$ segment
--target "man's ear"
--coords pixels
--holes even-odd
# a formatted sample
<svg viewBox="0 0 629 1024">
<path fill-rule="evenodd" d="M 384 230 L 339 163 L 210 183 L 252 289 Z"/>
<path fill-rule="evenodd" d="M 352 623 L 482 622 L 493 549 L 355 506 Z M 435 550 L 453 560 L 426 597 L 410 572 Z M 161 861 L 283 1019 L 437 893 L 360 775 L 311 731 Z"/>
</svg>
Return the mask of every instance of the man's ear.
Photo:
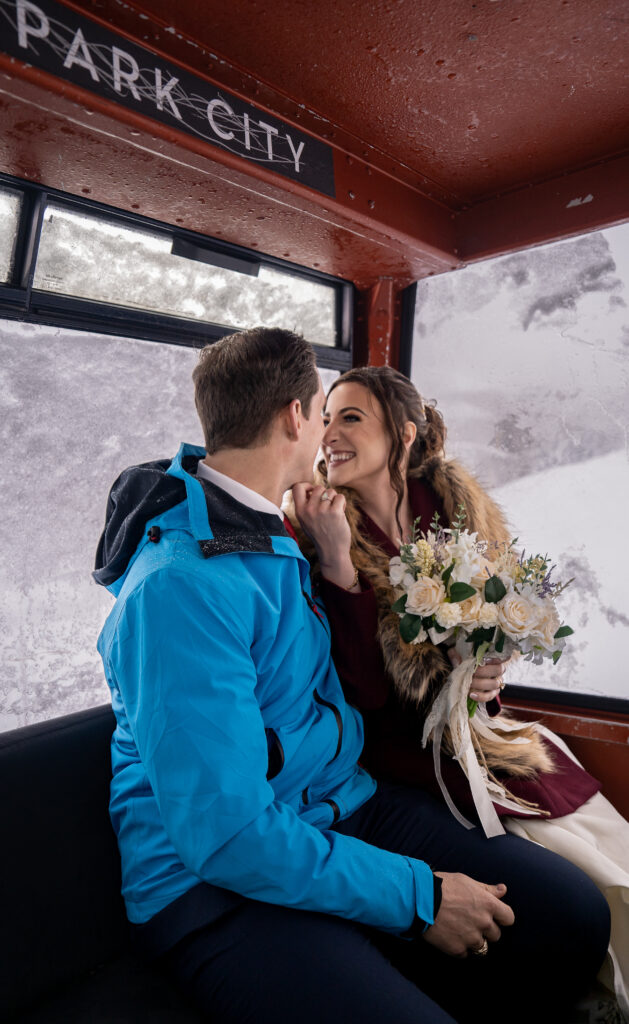
<svg viewBox="0 0 629 1024">
<path fill-rule="evenodd" d="M 417 436 L 417 429 L 416 424 L 411 421 L 406 421 L 404 426 L 403 435 L 403 442 L 407 451 L 409 451 Z"/>
<path fill-rule="evenodd" d="M 297 440 L 301 433 L 303 418 L 303 412 L 300 400 L 295 398 L 282 412 L 288 436 L 293 440 Z"/>
</svg>

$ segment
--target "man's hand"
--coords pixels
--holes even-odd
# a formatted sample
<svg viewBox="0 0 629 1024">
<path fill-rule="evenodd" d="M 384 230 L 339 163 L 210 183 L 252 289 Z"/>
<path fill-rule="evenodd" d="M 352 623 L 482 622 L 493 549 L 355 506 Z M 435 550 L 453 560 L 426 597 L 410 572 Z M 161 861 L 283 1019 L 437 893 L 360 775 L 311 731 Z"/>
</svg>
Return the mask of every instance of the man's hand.
<svg viewBox="0 0 629 1024">
<path fill-rule="evenodd" d="M 442 900 L 435 922 L 424 931 L 424 939 L 448 955 L 462 957 L 482 947 L 484 940 L 495 942 L 501 937 L 501 927 L 513 925 L 514 917 L 512 909 L 502 901 L 507 891 L 505 884 L 493 885 L 478 882 L 464 874 L 435 872 L 442 880 Z"/>
<path fill-rule="evenodd" d="M 344 588 L 350 586 L 355 574 L 350 558 L 351 532 L 345 513 L 345 498 L 333 489 L 307 483 L 298 483 L 293 486 L 293 499 L 296 513 L 302 527 L 315 544 L 322 574 L 327 579 Z"/>
</svg>

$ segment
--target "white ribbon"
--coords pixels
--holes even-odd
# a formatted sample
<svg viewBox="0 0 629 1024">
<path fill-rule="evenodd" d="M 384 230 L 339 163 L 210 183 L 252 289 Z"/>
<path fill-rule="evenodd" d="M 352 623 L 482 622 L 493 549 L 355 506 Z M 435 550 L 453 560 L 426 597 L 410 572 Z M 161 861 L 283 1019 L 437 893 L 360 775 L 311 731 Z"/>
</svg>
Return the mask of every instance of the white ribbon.
<svg viewBox="0 0 629 1024">
<path fill-rule="evenodd" d="M 432 739 L 435 774 L 447 806 L 458 822 L 469 829 L 475 826 L 458 811 L 447 789 L 441 770 L 441 747 L 445 725 L 449 726 L 454 757 L 460 764 L 468 779 L 474 804 L 485 833 L 488 838 L 506 833 L 493 804 L 494 799 L 508 810 L 522 811 L 521 805 L 513 801 L 501 785 L 489 778 L 486 768 L 479 763 L 471 737 L 471 728 L 481 737 L 494 738 L 494 731 L 515 732 L 529 727 L 529 723 L 509 723 L 497 720 L 495 726 L 484 708 L 479 705 L 472 720 L 469 716 L 467 701 L 473 676 L 477 666 L 474 656 L 466 658 L 452 670 L 440 693 L 435 700 L 425 722 L 422 738 L 423 748 Z M 510 742 L 529 743 L 529 738 L 514 736 Z M 530 814 L 540 813 L 530 808 Z"/>
</svg>

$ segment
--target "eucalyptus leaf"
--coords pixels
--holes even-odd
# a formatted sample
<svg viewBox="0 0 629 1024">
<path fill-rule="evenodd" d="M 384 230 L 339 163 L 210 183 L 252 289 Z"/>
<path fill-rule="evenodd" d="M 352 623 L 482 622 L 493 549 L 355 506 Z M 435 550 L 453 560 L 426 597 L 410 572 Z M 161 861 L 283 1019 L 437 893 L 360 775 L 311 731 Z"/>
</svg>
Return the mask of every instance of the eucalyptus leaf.
<svg viewBox="0 0 629 1024">
<path fill-rule="evenodd" d="M 392 604 L 391 609 L 394 612 L 399 613 L 403 613 L 405 610 L 408 594 L 403 594 Z"/>
<path fill-rule="evenodd" d="M 560 650 L 556 650 L 558 651 L 553 652 L 552 658 L 553 662 L 553 664 L 556 664 L 561 656 L 562 652 Z"/>
<path fill-rule="evenodd" d="M 451 585 L 449 595 L 452 603 L 459 603 L 473 596 L 477 593 L 476 589 L 470 585 L 462 582 L 456 582 Z"/>
<path fill-rule="evenodd" d="M 506 595 L 506 588 L 501 579 L 496 576 L 491 576 L 485 584 L 485 599 L 487 603 L 497 603 Z"/>
<path fill-rule="evenodd" d="M 407 643 L 411 643 L 418 635 L 422 627 L 422 621 L 420 617 L 406 613 L 400 621 L 400 634 L 403 640 Z"/>
<path fill-rule="evenodd" d="M 495 649 L 497 653 L 502 653 L 504 646 L 505 638 L 505 634 L 501 628 L 497 626 L 496 630 Z"/>
<path fill-rule="evenodd" d="M 554 638 L 557 639 L 563 638 L 574 634 L 574 630 L 570 627 L 566 625 L 562 625 L 557 631 L 554 635 Z"/>
<path fill-rule="evenodd" d="M 443 572 L 441 577 L 445 587 L 447 588 L 452 572 L 454 568 L 454 560 L 449 567 Z"/>
</svg>

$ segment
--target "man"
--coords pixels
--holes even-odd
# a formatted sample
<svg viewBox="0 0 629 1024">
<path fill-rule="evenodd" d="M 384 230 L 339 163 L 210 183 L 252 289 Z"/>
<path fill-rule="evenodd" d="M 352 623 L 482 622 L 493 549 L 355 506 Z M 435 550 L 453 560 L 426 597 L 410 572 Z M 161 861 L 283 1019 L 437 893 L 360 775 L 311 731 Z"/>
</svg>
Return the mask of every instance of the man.
<svg viewBox="0 0 629 1024">
<path fill-rule="evenodd" d="M 595 974 L 606 949 L 609 925 L 606 905 L 585 875 L 552 854 L 509 836 L 489 841 L 458 826 L 447 811 L 419 792 L 377 785 L 357 764 L 363 741 L 361 715 L 346 704 L 330 654 L 326 617 L 311 595 L 307 562 L 282 521 L 281 495 L 294 484 L 309 480 L 321 436 L 324 398 L 312 351 L 304 340 L 285 331 L 258 329 L 237 334 L 205 349 L 192 377 L 207 451 L 183 446 L 173 462 L 153 463 L 124 472 L 112 490 L 95 576 L 118 598 L 98 641 L 117 719 L 114 736 L 111 814 L 121 851 L 124 900 L 139 943 L 171 972 L 217 1021 L 381 1021 L 446 1023 L 452 1019 L 438 1003 L 453 1009 L 458 1020 L 503 1019 L 500 999 L 513 992 L 510 1020 L 525 1020 L 544 985 L 554 978 L 563 1005 Z"/>
</svg>

